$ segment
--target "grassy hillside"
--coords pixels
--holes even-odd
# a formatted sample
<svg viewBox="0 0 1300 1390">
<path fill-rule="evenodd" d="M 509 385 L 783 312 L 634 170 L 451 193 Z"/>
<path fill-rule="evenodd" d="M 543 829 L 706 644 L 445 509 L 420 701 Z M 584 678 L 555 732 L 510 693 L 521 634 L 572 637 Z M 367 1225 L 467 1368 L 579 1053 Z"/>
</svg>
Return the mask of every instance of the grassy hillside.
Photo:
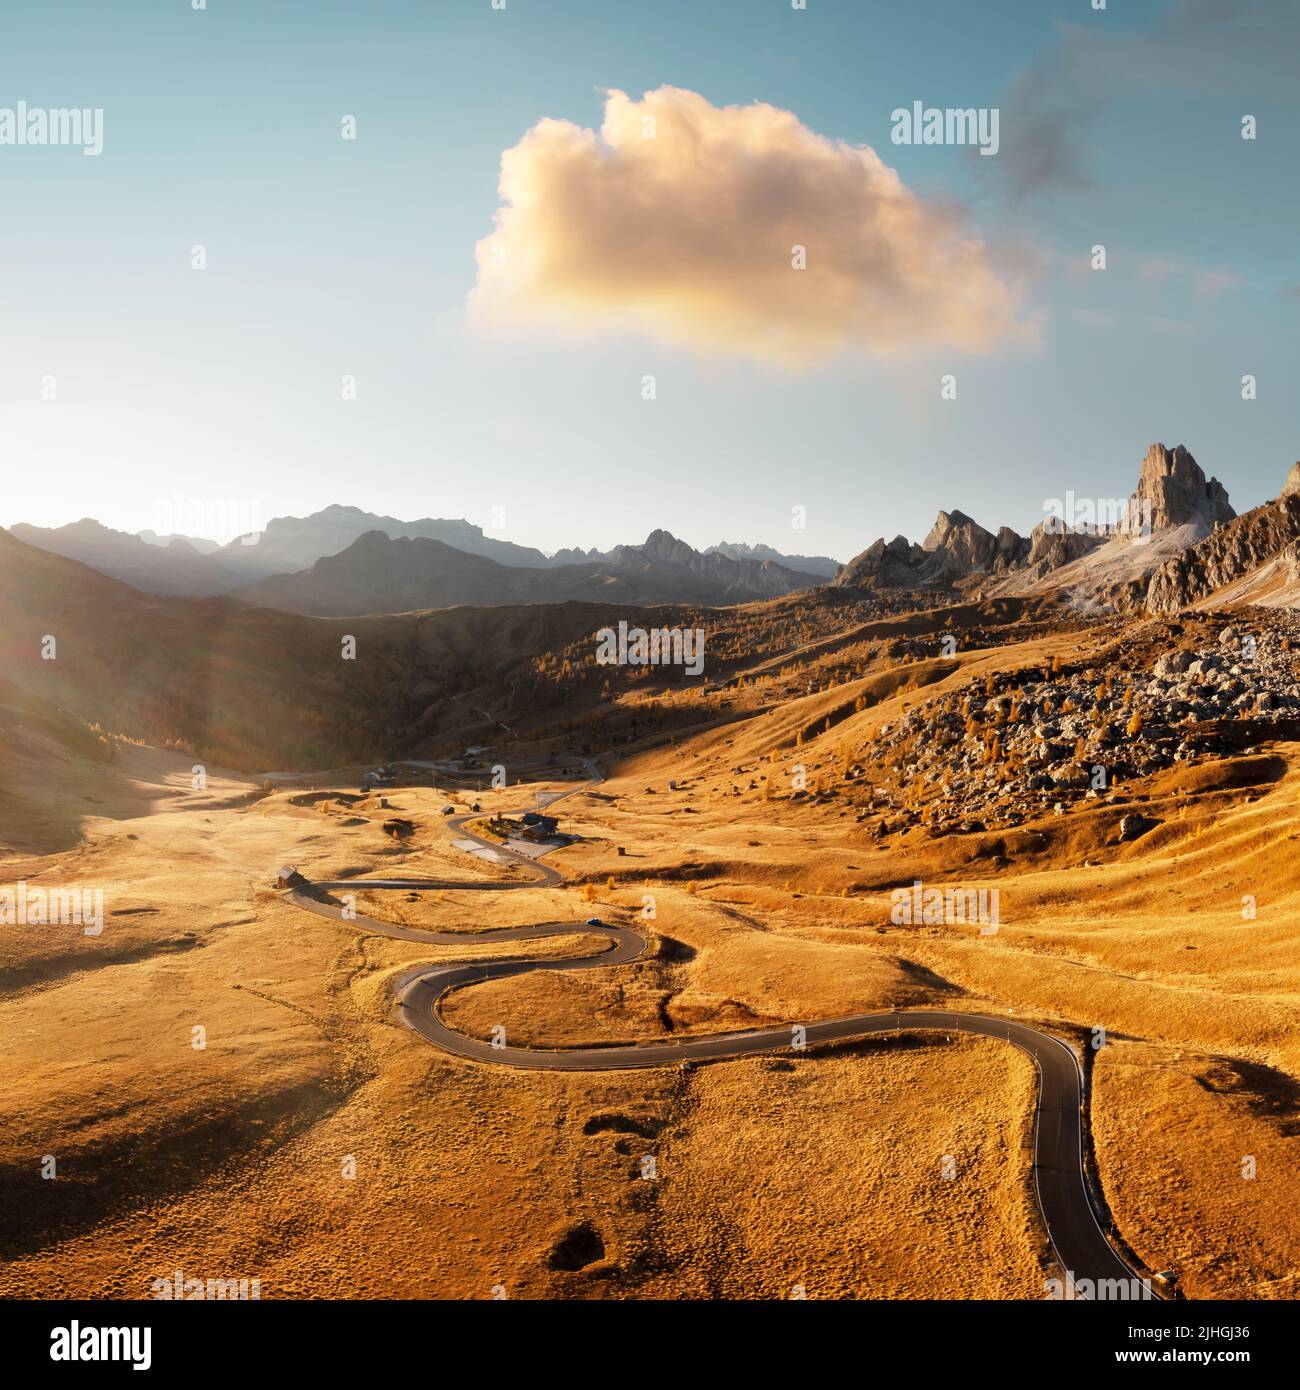
<svg viewBox="0 0 1300 1390">
<path fill-rule="evenodd" d="M 72 561 L 35 549 L 0 531 L 0 662 L 18 687 L 107 729 L 158 744 L 179 746 L 216 764 L 248 770 L 330 767 L 362 760 L 426 752 L 441 742 L 481 734 L 492 726 L 479 710 L 500 718 L 522 706 L 555 704 L 565 693 L 533 675 L 534 659 L 568 646 L 629 611 L 582 603 L 485 609 L 461 608 L 418 614 L 346 619 L 310 619 L 252 607 L 227 599 L 163 598 L 142 593 Z M 355 637 L 355 659 L 343 659 L 343 643 Z"/>
</svg>

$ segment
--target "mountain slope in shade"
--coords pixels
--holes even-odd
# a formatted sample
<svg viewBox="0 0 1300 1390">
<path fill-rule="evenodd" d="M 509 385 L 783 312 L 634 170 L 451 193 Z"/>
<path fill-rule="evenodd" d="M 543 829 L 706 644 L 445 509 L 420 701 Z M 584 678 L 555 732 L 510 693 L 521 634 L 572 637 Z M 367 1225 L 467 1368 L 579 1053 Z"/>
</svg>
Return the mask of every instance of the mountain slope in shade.
<svg viewBox="0 0 1300 1390">
<path fill-rule="evenodd" d="M 0 672 L 47 711 L 61 711 L 159 747 L 177 743 L 211 766 L 257 769 L 338 767 L 353 762 L 414 755 L 431 740 L 483 737 L 487 710 L 545 707 L 548 699 L 565 709 L 566 689 L 549 687 L 535 672 L 538 659 L 587 639 L 621 612 L 598 604 L 569 603 L 453 609 L 424 615 L 385 615 L 333 621 L 256 608 L 229 599 L 151 596 L 66 558 L 29 546 L 0 528 Z M 621 615 L 640 625 L 685 623 L 691 611 L 677 608 L 646 611 L 623 609 Z M 357 660 L 340 659 L 344 635 L 356 638 Z M 56 640 L 54 660 L 42 659 L 42 646 L 50 635 Z M 17 703 L 0 684 L 0 705 Z"/>
<path fill-rule="evenodd" d="M 641 568 L 649 561 L 679 565 L 722 584 L 722 593 L 735 593 L 739 602 L 755 596 L 775 596 L 814 585 L 834 577 L 841 566 L 829 557 L 782 556 L 768 545 L 716 545 L 700 552 L 663 530 L 655 530 L 642 545 L 619 545 L 608 551 L 576 547 L 558 550 L 550 562 L 555 565 L 601 564 L 618 569 Z"/>
<path fill-rule="evenodd" d="M 1300 464 L 1294 465 L 1279 497 L 1230 521 L 1178 555 L 1169 559 L 1152 573 L 1145 597 L 1146 611 L 1165 615 L 1210 600 L 1226 603 L 1260 602 L 1272 606 L 1300 606 Z"/>
<path fill-rule="evenodd" d="M 470 604 L 560 603 L 577 600 L 637 604 L 676 602 L 722 604 L 784 594 L 817 583 L 813 576 L 798 575 L 763 561 L 731 561 L 719 555 L 703 555 L 664 532 L 654 532 L 644 547 L 620 547 L 606 560 L 544 568 L 506 567 L 484 557 L 468 555 L 434 539 L 420 537 L 391 539 L 378 530 L 367 533 L 338 555 L 324 557 L 303 572 L 275 576 L 236 591 L 235 596 L 250 603 L 296 613 L 323 616 L 407 612 Z"/>
<path fill-rule="evenodd" d="M 683 575 L 692 574 L 702 590 L 699 601 L 740 602 L 752 599 L 777 596 L 820 583 L 817 576 L 790 570 L 769 560 L 733 559 L 717 552 L 699 552 L 667 531 L 656 528 L 641 546 L 619 546 L 611 554 L 611 564 L 621 573 L 638 573 L 665 578 L 672 571 L 682 572 L 674 577 L 675 584 L 690 587 Z M 709 590 L 718 596 L 715 600 L 706 599 L 703 594 Z"/>
<path fill-rule="evenodd" d="M 514 568 L 456 549 L 437 539 L 422 537 L 391 538 L 378 529 L 364 534 L 339 553 L 323 557 L 301 572 L 276 575 L 236 590 L 234 596 L 253 604 L 289 612 L 322 616 L 346 616 L 369 613 L 398 613 L 468 604 L 487 605 L 528 601 L 527 594 L 537 581 L 565 571 Z"/>
<path fill-rule="evenodd" d="M 425 518 L 410 523 L 336 504 L 304 517 L 275 517 L 262 532 L 220 546 L 179 536 L 162 538 L 149 531 L 134 535 L 112 530 L 89 518 L 54 530 L 18 524 L 10 532 L 28 544 L 81 563 L 149 593 L 202 597 L 232 594 L 277 576 L 282 580 L 341 553 L 372 532 L 394 540 L 428 540 L 454 553 L 445 555 L 432 546 L 422 552 L 427 571 L 422 580 L 405 554 L 389 582 L 372 570 L 380 551 L 370 542 L 351 598 L 341 587 L 340 571 L 326 568 L 320 587 L 341 612 L 400 611 L 385 605 L 402 603 L 402 610 L 465 603 L 552 602 L 575 596 L 640 601 L 741 602 L 780 595 L 823 582 L 821 573 L 793 569 L 765 556 L 698 552 L 664 531 L 654 531 L 642 546 L 620 546 L 609 552 L 566 550 L 548 558 L 542 551 L 489 537 L 468 521 Z M 267 594 L 299 592 L 310 602 L 308 587 L 277 584 Z M 514 579 L 473 563 L 475 559 L 520 572 Z M 551 570 L 565 572 L 552 582 L 544 577 Z M 254 594 L 251 601 L 268 602 L 267 596 Z M 452 554 L 465 557 L 459 570 Z"/>
</svg>

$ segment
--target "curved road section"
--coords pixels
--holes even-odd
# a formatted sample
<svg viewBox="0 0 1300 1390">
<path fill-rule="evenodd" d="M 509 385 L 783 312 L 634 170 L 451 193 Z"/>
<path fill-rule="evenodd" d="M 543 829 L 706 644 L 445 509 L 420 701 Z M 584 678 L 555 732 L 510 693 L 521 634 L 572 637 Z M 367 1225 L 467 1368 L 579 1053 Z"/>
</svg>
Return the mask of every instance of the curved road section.
<svg viewBox="0 0 1300 1390">
<path fill-rule="evenodd" d="M 1083 1154 L 1083 1076 L 1075 1051 L 1061 1039 L 1012 1019 L 942 1010 L 912 1009 L 639 1044 L 545 1050 L 471 1038 L 449 1027 L 439 1006 L 449 992 L 481 982 L 542 970 L 605 968 L 634 962 L 648 951 L 649 940 L 633 929 L 605 923 L 567 922 L 473 932 L 435 932 L 387 923 L 355 913 L 319 894 L 361 890 L 441 890 L 498 891 L 562 884 L 565 877 L 553 867 L 501 847 L 464 828 L 473 814 L 448 819 L 450 828 L 532 871 L 533 878 L 514 881 L 464 881 L 412 878 L 386 878 L 319 881 L 286 894 L 296 906 L 378 935 L 445 946 L 538 940 L 563 935 L 605 939 L 606 944 L 594 954 L 549 959 L 509 958 L 471 961 L 440 967 L 419 966 L 400 976 L 393 987 L 402 1018 L 415 1031 L 449 1054 L 485 1063 L 527 1069 L 590 1071 L 660 1067 L 739 1057 L 916 1030 L 972 1033 L 1007 1041 L 1034 1059 L 1039 1080 L 1034 1141 L 1034 1175 L 1038 1204 L 1058 1263 L 1085 1296 L 1101 1288 L 1114 1298 L 1145 1298 L 1157 1296 L 1114 1251 L 1097 1217 L 1085 1182 Z M 589 786 L 590 782 L 543 800 L 545 805 Z M 595 767 L 586 764 L 592 781 L 600 779 Z"/>
</svg>

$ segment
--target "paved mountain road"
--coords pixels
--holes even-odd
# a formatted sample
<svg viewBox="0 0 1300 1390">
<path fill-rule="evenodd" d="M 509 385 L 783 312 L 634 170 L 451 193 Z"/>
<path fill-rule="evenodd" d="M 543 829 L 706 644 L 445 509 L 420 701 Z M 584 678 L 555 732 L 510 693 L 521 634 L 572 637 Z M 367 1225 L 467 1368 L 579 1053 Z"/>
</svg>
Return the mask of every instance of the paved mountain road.
<svg viewBox="0 0 1300 1390">
<path fill-rule="evenodd" d="M 870 1014 L 639 1044 L 549 1050 L 480 1040 L 455 1031 L 442 1019 L 439 1004 L 450 991 L 484 981 L 540 970 L 601 969 L 636 961 L 648 950 L 648 940 L 632 928 L 605 923 L 563 922 L 472 932 L 435 932 L 383 922 L 354 912 L 345 918 L 343 905 L 314 895 L 363 890 L 499 891 L 562 884 L 564 876 L 553 867 L 505 849 L 463 828 L 474 815 L 461 815 L 447 822 L 457 833 L 491 847 L 531 872 L 527 880 L 464 881 L 412 878 L 373 878 L 316 882 L 286 894 L 297 907 L 342 921 L 349 927 L 403 940 L 461 946 L 542 940 L 564 935 L 605 938 L 606 945 L 592 954 L 554 958 L 500 958 L 412 968 L 393 985 L 401 1016 L 408 1026 L 448 1053 L 480 1062 L 529 1069 L 592 1071 L 670 1066 L 792 1049 L 797 1024 L 805 1046 L 918 1030 L 973 1033 L 1010 1042 L 1035 1060 L 1039 1081 L 1034 1140 L 1034 1176 L 1038 1202 L 1057 1260 L 1075 1281 L 1123 1281 L 1128 1297 L 1154 1296 L 1137 1285 L 1135 1274 L 1110 1245 L 1096 1216 L 1085 1181 L 1083 1157 L 1083 1076 L 1074 1050 L 1060 1038 L 1012 1019 L 946 1010 L 916 1009 Z M 551 805 L 568 791 L 544 799 Z"/>
</svg>

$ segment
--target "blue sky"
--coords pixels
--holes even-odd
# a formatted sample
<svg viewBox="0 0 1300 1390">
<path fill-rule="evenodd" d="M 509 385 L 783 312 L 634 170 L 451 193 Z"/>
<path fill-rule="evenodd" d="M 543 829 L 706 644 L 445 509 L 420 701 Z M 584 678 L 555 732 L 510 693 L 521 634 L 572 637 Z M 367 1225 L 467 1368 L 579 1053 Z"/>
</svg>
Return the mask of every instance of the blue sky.
<svg viewBox="0 0 1300 1390">
<path fill-rule="evenodd" d="M 1300 30 L 1294 3 L 1123 3 L 1095 13 L 1088 0 L 902 5 L 853 0 L 748 0 L 618 5 L 589 0 L 440 0 L 436 3 L 242 3 L 30 4 L 7 2 L 0 105 L 103 107 L 105 151 L 0 147 L 4 199 L 0 413 L 4 442 L 0 521 L 57 524 L 88 514 L 126 530 L 153 526 L 177 498 L 243 499 L 263 517 L 344 502 L 399 516 L 464 516 L 485 526 L 504 507 L 504 537 L 547 549 L 638 540 L 659 525 L 698 545 L 741 539 L 846 559 L 880 534 L 922 536 L 941 505 L 1027 532 L 1052 496 L 1123 497 L 1148 442 L 1185 443 L 1242 510 L 1274 494 L 1300 449 L 1293 371 L 1300 309 L 1296 164 L 1300 119 L 1288 67 Z M 501 155 L 546 116 L 599 128 L 604 88 L 640 95 L 668 83 L 722 106 L 766 101 L 829 139 L 873 147 L 921 199 L 958 201 L 982 239 L 1034 271 L 1021 308 L 1038 326 L 1038 344 L 970 353 L 926 345 L 888 360 L 847 351 L 798 371 L 620 331 L 576 339 L 538 332 L 501 339 L 465 324 L 476 243 L 492 232 Z M 1005 148 L 988 160 L 967 149 L 891 145 L 890 112 L 912 104 L 999 107 Z M 1087 271 L 1089 248 L 1107 246 L 1107 271 Z M 957 400 L 939 401 L 942 373 L 958 376 Z M 1243 112 L 1258 117 L 1258 140 L 1239 138 Z M 1258 376 L 1258 400 L 1240 399 L 1245 373 Z M 340 399 L 342 375 L 356 375 L 357 400 Z M 192 245 L 206 246 L 208 269 L 190 269 Z M 339 138 L 345 114 L 357 117 L 356 141 Z M 657 399 L 640 398 L 645 373 L 657 377 Z M 807 530 L 791 530 L 792 507 L 806 508 Z M 40 399 L 47 373 L 58 399 Z"/>
</svg>

